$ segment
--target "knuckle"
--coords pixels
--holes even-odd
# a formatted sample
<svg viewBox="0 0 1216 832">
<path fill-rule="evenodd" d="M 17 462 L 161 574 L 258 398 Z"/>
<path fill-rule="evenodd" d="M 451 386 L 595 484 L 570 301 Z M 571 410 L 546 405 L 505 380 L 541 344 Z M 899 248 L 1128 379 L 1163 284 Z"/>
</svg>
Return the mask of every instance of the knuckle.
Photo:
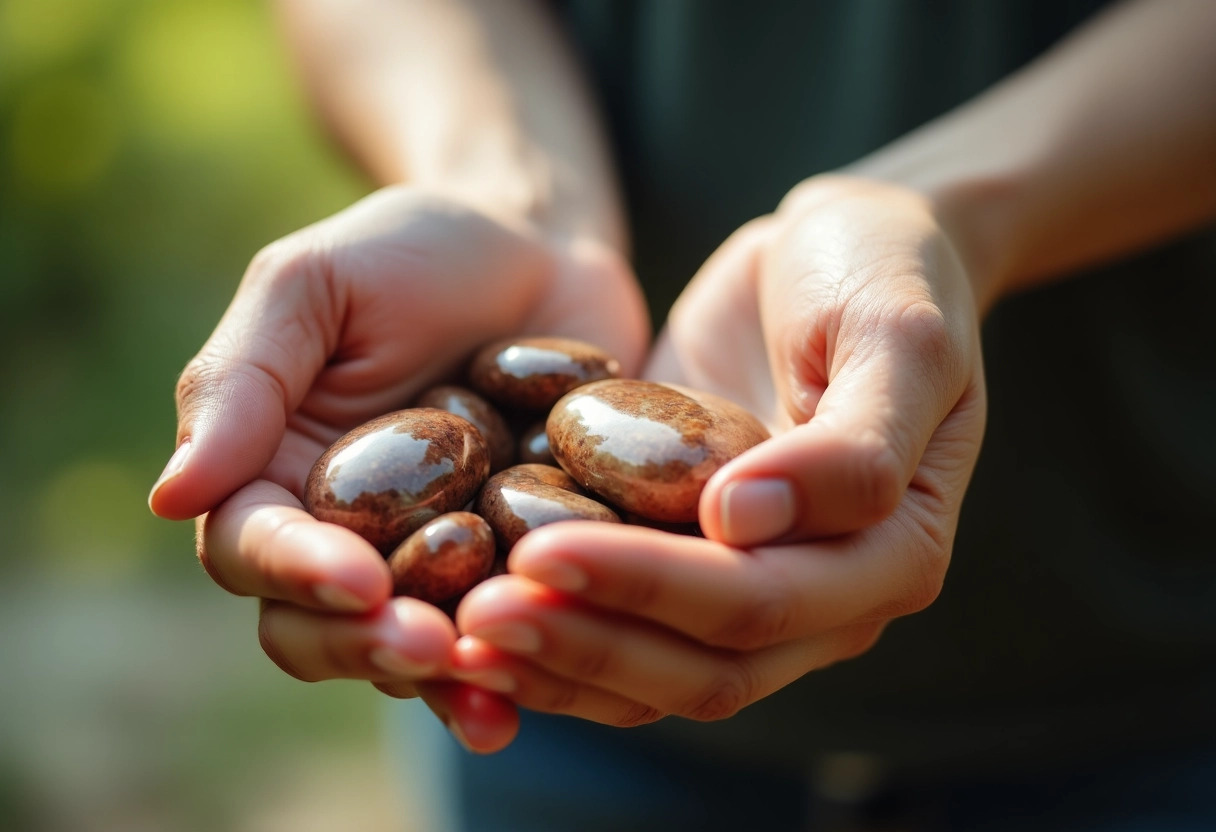
<svg viewBox="0 0 1216 832">
<path fill-rule="evenodd" d="M 849 660 L 862 655 L 867 652 L 876 644 L 882 633 L 884 628 L 882 624 L 872 624 L 854 628 L 847 638 L 839 660 Z"/>
<path fill-rule="evenodd" d="M 911 584 L 908 591 L 908 613 L 918 612 L 927 608 L 937 600 L 944 586 L 945 571 L 945 559 L 937 546 L 926 544 L 917 558 L 917 563 L 912 572 Z"/>
<path fill-rule="evenodd" d="M 620 583 L 615 601 L 619 608 L 643 615 L 656 608 L 660 600 L 662 588 L 662 580 L 657 571 L 646 569 L 631 575 L 629 579 Z"/>
<path fill-rule="evenodd" d="M 546 693 L 538 710 L 550 713 L 565 714 L 572 712 L 578 697 L 578 689 L 576 684 L 572 683 L 561 682 L 553 685 Z"/>
<path fill-rule="evenodd" d="M 246 271 L 245 280 L 254 282 L 274 284 L 291 283 L 308 274 L 315 259 L 315 247 L 301 244 L 304 235 L 289 235 L 266 245 L 254 255 Z"/>
<path fill-rule="evenodd" d="M 196 520 L 195 543 L 195 554 L 203 570 L 214 583 L 223 590 L 235 596 L 242 597 L 248 597 L 251 593 L 239 589 L 225 576 L 213 557 L 207 541 L 212 535 L 212 528 L 213 518 L 225 510 L 222 505 L 218 508 L 201 516 Z"/>
<path fill-rule="evenodd" d="M 203 393 L 223 372 L 222 362 L 205 349 L 189 361 L 178 378 L 175 388 L 175 399 L 180 421 L 188 422 L 197 403 Z"/>
<path fill-rule="evenodd" d="M 626 728 L 638 727 L 656 722 L 666 716 L 663 712 L 655 708 L 639 703 L 633 703 L 630 707 L 619 715 L 612 723 L 615 727 Z"/>
<path fill-rule="evenodd" d="M 953 350 L 953 338 L 944 313 L 939 306 L 921 298 L 901 308 L 896 322 L 899 332 L 917 352 L 927 356 L 947 358 Z"/>
<path fill-rule="evenodd" d="M 958 335 L 951 327 L 942 309 L 936 304 L 926 300 L 918 300 L 906 306 L 899 312 L 896 322 L 896 328 L 904 342 L 919 359 L 929 378 L 945 378 L 945 384 L 938 385 L 945 390 L 960 390 L 965 378 L 965 359 Z"/>
<path fill-rule="evenodd" d="M 746 662 L 739 659 L 726 661 L 717 677 L 683 708 L 681 713 L 691 719 L 698 721 L 719 721 L 733 716 L 753 701 L 757 687 L 756 682 Z"/>
<path fill-rule="evenodd" d="M 576 679 L 593 681 L 600 680 L 611 673 L 613 668 L 616 664 L 616 647 L 609 645 L 604 645 L 583 650 L 573 661 L 573 669 Z"/>
<path fill-rule="evenodd" d="M 905 474 L 897 451 L 887 441 L 879 441 L 863 447 L 856 457 L 857 481 L 861 486 L 861 499 L 869 519 L 876 521 L 889 516 L 898 506 L 906 487 Z"/>
<path fill-rule="evenodd" d="M 788 638 L 797 616 L 797 602 L 785 587 L 775 587 L 756 594 L 726 625 L 705 639 L 706 643 L 712 646 L 740 650 L 752 650 L 778 643 Z"/>
<path fill-rule="evenodd" d="M 320 677 L 316 677 L 306 674 L 290 661 L 275 639 L 273 631 L 273 621 L 276 616 L 277 605 L 266 603 L 263 607 L 259 618 L 258 633 L 259 643 L 263 651 L 273 663 L 289 676 L 303 682 L 313 682 L 320 681 Z"/>
</svg>

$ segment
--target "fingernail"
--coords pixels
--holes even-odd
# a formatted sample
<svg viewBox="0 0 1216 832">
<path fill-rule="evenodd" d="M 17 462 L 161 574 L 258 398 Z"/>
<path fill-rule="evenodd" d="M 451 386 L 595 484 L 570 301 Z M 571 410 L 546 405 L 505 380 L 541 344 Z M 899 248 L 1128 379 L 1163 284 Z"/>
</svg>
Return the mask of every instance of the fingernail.
<svg viewBox="0 0 1216 832">
<path fill-rule="evenodd" d="M 586 573 L 580 568 L 569 563 L 558 561 L 551 561 L 527 568 L 523 574 L 536 581 L 558 590 L 567 592 L 576 593 L 584 591 L 589 584 L 589 579 Z"/>
<path fill-rule="evenodd" d="M 533 626 L 519 622 L 503 622 L 475 630 L 469 634 L 481 639 L 499 648 L 509 652 L 526 653 L 534 653 L 539 652 L 541 645 L 541 639 L 539 631 Z"/>
<path fill-rule="evenodd" d="M 187 437 L 177 448 L 170 458 L 161 474 L 153 486 L 149 494 L 149 504 L 159 489 L 168 481 L 179 474 L 183 468 L 191 450 L 191 441 Z"/>
<path fill-rule="evenodd" d="M 793 491 L 789 482 L 783 479 L 751 479 L 730 483 L 724 487 L 720 500 L 720 523 L 725 542 L 736 545 L 749 545 L 761 543 L 774 539 L 790 531 L 795 521 L 795 503 Z"/>
<path fill-rule="evenodd" d="M 333 610 L 343 612 L 366 612 L 370 607 L 367 602 L 344 587 L 331 583 L 322 583 L 314 586 L 313 590 L 316 598 L 322 605 Z"/>
<path fill-rule="evenodd" d="M 452 669 L 451 675 L 458 680 L 493 691 L 504 694 L 513 693 L 517 688 L 517 683 L 513 676 L 505 671 L 496 669 L 465 670 L 459 669 Z"/>
<path fill-rule="evenodd" d="M 381 670 L 394 676 L 415 677 L 424 677 L 433 674 L 436 668 L 434 664 L 422 663 L 416 661 L 387 646 L 381 646 L 371 650 L 368 657 L 371 663 Z"/>
</svg>

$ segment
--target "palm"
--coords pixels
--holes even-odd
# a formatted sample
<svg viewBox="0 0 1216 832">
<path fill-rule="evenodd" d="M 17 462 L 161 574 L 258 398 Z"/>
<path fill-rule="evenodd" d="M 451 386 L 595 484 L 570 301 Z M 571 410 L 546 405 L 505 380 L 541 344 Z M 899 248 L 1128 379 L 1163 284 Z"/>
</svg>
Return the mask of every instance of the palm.
<svg viewBox="0 0 1216 832">
<path fill-rule="evenodd" d="M 463 360 L 482 343 L 503 335 L 528 333 L 563 334 L 600 344 L 634 367 L 643 351 L 645 328 L 631 274 L 619 259 L 591 245 L 555 245 L 525 227 L 515 229 L 445 200 L 406 189 L 388 189 L 355 207 L 337 229 L 318 226 L 313 250 L 326 252 L 297 266 L 318 302 L 312 320 L 297 325 L 315 327 L 317 349 L 325 348 L 316 378 L 296 408 L 288 415 L 284 440 L 264 476 L 298 495 L 312 461 L 341 434 L 365 421 L 405 405 L 426 386 L 457 373 Z"/>
</svg>

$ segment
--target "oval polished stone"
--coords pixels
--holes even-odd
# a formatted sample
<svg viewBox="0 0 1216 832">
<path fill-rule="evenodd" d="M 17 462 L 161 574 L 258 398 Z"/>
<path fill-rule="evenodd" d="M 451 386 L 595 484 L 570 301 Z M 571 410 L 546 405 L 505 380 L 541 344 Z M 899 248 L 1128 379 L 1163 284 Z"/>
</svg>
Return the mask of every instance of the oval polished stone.
<svg viewBox="0 0 1216 832">
<path fill-rule="evenodd" d="M 343 436 L 316 461 L 305 484 L 305 508 L 319 520 L 339 524 L 357 532 L 386 556 L 413 531 L 438 516 L 465 506 L 489 476 L 489 451 L 481 433 L 463 418 L 436 408 L 419 408 L 393 412 L 366 423 Z"/>
<path fill-rule="evenodd" d="M 709 477 L 730 459 L 769 437 L 767 429 L 746 410 L 720 397 L 670 385 L 631 380 L 607 380 L 593 383 L 572 391 L 555 405 L 546 423 L 551 449 L 560 464 L 579 484 L 625 510 L 653 520 L 671 523 L 695 522 L 699 497 Z"/>
<path fill-rule="evenodd" d="M 617 514 L 606 506 L 584 495 L 571 477 L 559 468 L 537 464 L 525 464 L 511 467 L 491 477 L 478 496 L 475 511 L 489 523 L 501 551 L 509 551 L 524 534 L 543 525 L 568 520 L 596 520 L 606 522 L 620 522 Z"/>
<path fill-rule="evenodd" d="M 388 562 L 393 578 L 394 594 L 415 597 L 433 604 L 438 604 L 463 593 L 490 575 L 496 552 L 494 536 L 486 520 L 475 514 L 461 511 L 448 513 L 432 520 L 411 534 L 389 555 Z"/>
<path fill-rule="evenodd" d="M 614 378 L 620 375 L 620 362 L 596 346 L 576 340 L 552 337 L 521 337 L 494 342 L 481 349 L 474 357 L 469 368 L 469 381 L 475 389 L 493 401 L 506 407 L 534 411 L 547 411 L 562 395 L 579 386 L 599 379 Z"/>
<path fill-rule="evenodd" d="M 550 450 L 545 422 L 538 422 L 526 430 L 520 437 L 517 455 L 520 464 L 541 464 L 556 467 L 557 463 Z"/>
<path fill-rule="evenodd" d="M 420 395 L 414 406 L 438 408 L 465 418 L 480 430 L 489 448 L 492 473 L 510 466 L 514 462 L 516 450 L 514 437 L 505 420 L 495 407 L 474 391 L 455 385 L 441 385 L 429 389 Z"/>
</svg>

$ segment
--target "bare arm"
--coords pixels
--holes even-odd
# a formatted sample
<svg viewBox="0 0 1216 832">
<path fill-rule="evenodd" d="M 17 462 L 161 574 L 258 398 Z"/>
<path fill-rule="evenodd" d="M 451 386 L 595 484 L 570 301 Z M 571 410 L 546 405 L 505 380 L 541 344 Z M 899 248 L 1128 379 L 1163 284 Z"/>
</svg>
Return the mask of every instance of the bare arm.
<svg viewBox="0 0 1216 832">
<path fill-rule="evenodd" d="M 855 164 L 854 174 L 906 184 L 931 196 L 972 266 L 982 309 L 1005 292 L 1059 275 L 1068 270 L 1124 254 L 1193 228 L 1216 215 L 1216 4 L 1206 0 L 1140 0 L 1121 4 L 1091 22 L 1040 59 L 984 95 Z"/>
<path fill-rule="evenodd" d="M 502 207 L 527 215 L 553 231 L 589 235 L 619 251 L 625 247 L 625 232 L 611 166 L 593 108 L 580 80 L 581 74 L 544 9 L 531 0 L 280 0 L 280 12 L 311 92 L 334 132 L 381 183 L 406 182 L 443 187 L 491 211 Z"/>
</svg>

